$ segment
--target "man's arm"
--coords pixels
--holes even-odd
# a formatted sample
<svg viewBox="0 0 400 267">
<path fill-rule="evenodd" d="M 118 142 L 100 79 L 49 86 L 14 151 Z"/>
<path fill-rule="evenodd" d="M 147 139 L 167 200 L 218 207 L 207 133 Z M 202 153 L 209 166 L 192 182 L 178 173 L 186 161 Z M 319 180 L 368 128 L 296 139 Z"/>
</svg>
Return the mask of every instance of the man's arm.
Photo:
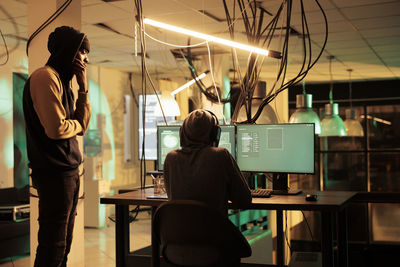
<svg viewBox="0 0 400 267">
<path fill-rule="evenodd" d="M 78 98 L 76 103 L 75 118 L 78 120 L 82 127 L 82 132 L 78 135 L 84 135 L 88 128 L 89 123 L 91 115 L 91 107 L 89 102 L 88 93 L 88 88 L 86 75 L 86 71 L 87 63 L 75 57 L 73 68 L 74 66 L 74 73 L 76 77 L 77 82 L 79 86 L 78 94 Z"/>
<path fill-rule="evenodd" d="M 235 208 L 248 208 L 252 201 L 251 193 L 249 187 L 238 166 L 236 162 L 229 152 L 226 150 L 227 155 L 226 160 L 227 158 L 227 168 L 228 172 L 229 186 L 228 190 L 229 198 Z"/>
<path fill-rule="evenodd" d="M 66 119 L 66 112 L 62 104 L 62 84 L 57 74 L 48 67 L 37 70 L 31 77 L 30 82 L 30 92 L 34 108 L 44 129 L 47 136 L 52 139 L 63 139 L 70 138 L 82 132 L 83 128 L 78 120 L 74 120 Z"/>
<path fill-rule="evenodd" d="M 82 131 L 77 135 L 84 135 L 87 131 L 91 115 L 91 107 L 89 102 L 88 93 L 80 92 L 78 92 L 78 98 L 76 104 L 75 117 L 79 122 L 82 127 Z"/>
</svg>

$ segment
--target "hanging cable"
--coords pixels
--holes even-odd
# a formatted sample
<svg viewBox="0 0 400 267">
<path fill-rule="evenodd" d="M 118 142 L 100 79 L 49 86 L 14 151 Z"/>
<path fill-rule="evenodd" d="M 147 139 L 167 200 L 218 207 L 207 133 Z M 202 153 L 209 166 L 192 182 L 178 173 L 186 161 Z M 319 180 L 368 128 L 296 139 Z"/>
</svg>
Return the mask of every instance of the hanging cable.
<svg viewBox="0 0 400 267">
<path fill-rule="evenodd" d="M 351 74 L 353 70 L 354 69 L 347 69 L 347 70 L 349 73 L 349 95 L 350 105 L 350 109 L 352 109 L 352 83 Z"/>
<path fill-rule="evenodd" d="M 301 81 L 307 74 L 310 69 L 314 66 L 321 56 L 325 48 L 327 42 L 328 34 L 328 25 L 326 15 L 319 2 L 315 0 L 315 2 L 320 10 L 324 20 L 325 24 L 325 38 L 322 46 L 317 56 L 314 60 L 310 61 L 311 55 L 311 42 L 310 35 L 308 29 L 306 17 L 303 5 L 302 8 L 302 19 L 304 23 L 304 27 L 303 34 L 302 38 L 307 38 L 308 49 L 309 55 L 308 54 L 309 62 L 306 69 L 301 68 L 301 70 L 297 76 L 285 83 L 281 85 L 281 87 L 275 91 L 275 93 L 266 96 L 266 97 L 260 105 L 257 111 L 250 121 L 240 122 L 238 123 L 253 123 L 257 120 L 261 113 L 264 107 L 273 100 L 279 93 L 293 85 Z M 282 58 L 282 62 L 281 67 L 278 73 L 277 77 L 280 78 L 282 72 L 286 71 L 285 65 L 287 65 L 288 53 L 288 45 L 286 41 L 283 47 Z M 291 12 L 291 8 L 287 8 L 288 12 Z M 303 57 L 307 57 L 306 51 Z M 290 4 L 291 2 L 290 0 L 286 1 Z M 285 27 L 289 28 L 290 24 Z M 286 36 L 289 32 L 287 29 Z M 291 21 L 287 19 L 288 22 Z M 303 1 L 301 0 L 301 4 Z"/>
<path fill-rule="evenodd" d="M 0 66 L 2 66 L 6 65 L 9 59 L 9 53 L 6 41 L 5 40 L 4 36 L 0 28 L 0 32 L 4 45 L 5 49 L 6 53 L 5 51 L 6 58 L 4 62 L 2 63 L 0 63 Z"/>
<path fill-rule="evenodd" d="M 310 226 L 306 217 L 303 211 L 301 209 L 300 211 L 302 212 L 303 218 L 304 218 L 308 229 L 310 234 L 311 240 L 314 241 L 314 239 Z"/>
<path fill-rule="evenodd" d="M 216 91 L 217 99 L 218 99 L 218 103 L 221 104 L 221 100 L 220 98 L 219 91 L 217 89 L 216 83 L 215 81 L 214 74 L 212 66 L 211 57 L 210 46 L 209 48 L 208 40 L 206 43 L 208 51 L 208 57 L 209 61 L 210 71 L 211 76 L 215 91 Z M 226 124 L 226 119 L 224 114 L 222 112 L 224 124 Z"/>
<path fill-rule="evenodd" d="M 29 46 L 33 39 L 44 29 L 55 20 L 58 16 L 64 12 L 67 7 L 71 4 L 72 0 L 66 0 L 48 19 L 40 26 L 34 31 L 28 39 L 26 47 L 26 53 L 28 57 L 29 47 Z"/>
<path fill-rule="evenodd" d="M 162 44 L 169 46 L 180 48 L 195 47 L 203 45 L 207 43 L 209 41 L 206 41 L 199 43 L 191 45 L 187 46 L 189 45 L 178 45 L 165 42 L 157 39 L 148 34 L 149 33 L 144 32 L 145 35 L 151 39 Z"/>
<path fill-rule="evenodd" d="M 129 85 L 131 94 L 135 102 L 136 107 L 139 108 L 139 106 L 138 101 L 134 92 L 134 90 L 132 84 L 132 73 L 129 73 L 128 75 L 129 81 Z"/>
<path fill-rule="evenodd" d="M 329 103 L 332 104 L 333 104 L 333 82 L 332 65 L 332 59 L 334 59 L 334 56 L 330 56 L 328 57 L 329 61 L 329 67 L 330 83 L 329 99 Z"/>
<path fill-rule="evenodd" d="M 0 58 L 4 56 L 5 54 L 6 58 L 5 61 L 2 63 L 0 63 L 0 66 L 2 66 L 7 64 L 9 60 L 10 54 L 18 48 L 20 43 L 19 32 L 18 26 L 13 16 L 0 4 L 0 11 L 3 12 L 8 19 L 12 24 L 15 31 L 15 36 L 17 41 L 13 47 L 9 48 L 6 42 L 5 37 L 0 29 L 0 33 L 5 47 L 5 53 L 0 54 Z"/>
<path fill-rule="evenodd" d="M 142 152 L 140 159 L 140 185 L 142 189 L 145 187 L 146 171 L 145 147 L 146 129 L 145 125 L 146 117 L 146 105 L 147 101 L 146 94 L 146 80 L 145 66 L 146 52 L 146 48 L 144 40 L 143 28 L 144 28 L 143 22 L 142 11 L 142 4 L 140 0 L 135 0 L 135 4 L 137 15 L 136 17 L 138 21 L 140 29 L 140 35 L 141 59 L 141 76 L 142 86 L 141 90 L 143 98 L 142 107 Z"/>
<path fill-rule="evenodd" d="M 195 79 L 199 76 L 196 70 L 193 65 L 192 61 L 191 60 L 191 53 L 190 46 L 189 48 L 188 46 L 187 51 L 188 56 L 185 56 L 182 51 L 180 51 L 183 59 L 185 60 L 189 68 L 192 78 L 193 79 L 194 79 L 196 84 L 200 90 L 211 102 L 226 103 L 231 102 L 230 97 L 225 99 L 220 99 L 215 95 L 207 91 L 207 90 L 211 90 L 212 86 L 207 88 L 205 86 L 201 80 L 197 79 Z M 218 86 L 214 89 L 218 92 Z M 187 42 L 190 43 L 190 37 Z"/>
</svg>

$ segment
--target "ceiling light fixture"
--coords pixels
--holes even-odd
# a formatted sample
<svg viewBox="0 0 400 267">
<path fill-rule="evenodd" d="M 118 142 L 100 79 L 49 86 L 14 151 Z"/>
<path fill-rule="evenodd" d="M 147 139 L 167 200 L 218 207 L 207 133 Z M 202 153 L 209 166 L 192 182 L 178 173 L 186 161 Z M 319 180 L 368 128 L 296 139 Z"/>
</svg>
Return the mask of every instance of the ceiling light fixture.
<svg viewBox="0 0 400 267">
<path fill-rule="evenodd" d="M 171 92 L 172 97 L 173 96 L 181 91 L 186 88 L 190 86 L 196 82 L 197 81 L 205 77 L 209 71 L 207 71 L 201 74 L 197 77 L 194 79 L 193 79 L 180 87 Z"/>
<path fill-rule="evenodd" d="M 305 79 L 303 79 L 303 94 L 300 94 L 296 95 L 296 110 L 291 116 L 289 120 L 289 123 L 314 123 L 315 127 L 315 134 L 319 135 L 321 132 L 321 125 L 320 120 L 317 114 L 312 108 L 312 94 L 307 94 L 305 88 Z"/>
<path fill-rule="evenodd" d="M 361 137 L 364 136 L 364 131 L 362 126 L 360 123 L 356 118 L 356 111 L 352 106 L 352 90 L 351 75 L 352 69 L 346 69 L 349 73 L 349 94 L 350 108 L 345 110 L 346 114 L 346 118 L 344 122 L 346 128 L 347 136 Z"/>
<path fill-rule="evenodd" d="M 321 122 L 321 132 L 320 137 L 332 136 L 347 136 L 346 129 L 343 121 L 339 115 L 339 107 L 338 103 L 333 103 L 333 79 L 331 67 L 332 59 L 334 59 L 334 56 L 328 56 L 329 62 L 330 84 L 330 88 L 329 97 L 330 103 L 325 105 L 325 116 Z"/>
<path fill-rule="evenodd" d="M 187 35 L 198 38 L 224 45 L 255 53 L 267 56 L 269 55 L 269 51 L 267 50 L 252 46 L 247 45 L 213 36 L 206 34 L 201 33 L 183 28 L 156 21 L 146 18 L 143 21 L 143 23 L 164 29 Z"/>
</svg>

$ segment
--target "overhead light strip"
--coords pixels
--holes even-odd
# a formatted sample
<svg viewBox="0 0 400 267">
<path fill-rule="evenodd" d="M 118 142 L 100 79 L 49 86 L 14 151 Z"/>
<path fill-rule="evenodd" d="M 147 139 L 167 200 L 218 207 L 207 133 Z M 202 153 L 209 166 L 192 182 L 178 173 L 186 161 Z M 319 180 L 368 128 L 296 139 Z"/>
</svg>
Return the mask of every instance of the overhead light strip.
<svg viewBox="0 0 400 267">
<path fill-rule="evenodd" d="M 194 79 L 193 79 L 185 84 L 178 88 L 172 92 L 171 93 L 172 97 L 173 96 L 181 91 L 186 88 L 190 86 L 196 82 L 197 81 L 205 77 L 208 72 L 204 72 Z"/>
<path fill-rule="evenodd" d="M 154 26 L 160 28 L 195 37 L 209 41 L 239 49 L 267 56 L 269 55 L 269 51 L 267 50 L 232 41 L 213 36 L 201 33 L 183 28 L 171 25 L 145 18 L 142 23 Z"/>
</svg>

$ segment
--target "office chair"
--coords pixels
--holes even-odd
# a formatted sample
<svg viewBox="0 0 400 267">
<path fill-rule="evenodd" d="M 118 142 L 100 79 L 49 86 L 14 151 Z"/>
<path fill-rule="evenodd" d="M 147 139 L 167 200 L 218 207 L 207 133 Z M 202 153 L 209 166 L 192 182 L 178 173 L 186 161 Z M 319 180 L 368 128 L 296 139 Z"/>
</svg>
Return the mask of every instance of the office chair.
<svg viewBox="0 0 400 267">
<path fill-rule="evenodd" d="M 167 263 L 177 266 L 204 266 L 223 267 L 240 266 L 240 258 L 251 256 L 251 248 L 247 241 L 238 229 L 231 222 L 228 218 L 224 216 L 218 211 L 213 209 L 198 201 L 186 200 L 171 200 L 159 206 L 154 215 L 152 229 L 158 244 L 161 245 L 161 253 Z"/>
</svg>

